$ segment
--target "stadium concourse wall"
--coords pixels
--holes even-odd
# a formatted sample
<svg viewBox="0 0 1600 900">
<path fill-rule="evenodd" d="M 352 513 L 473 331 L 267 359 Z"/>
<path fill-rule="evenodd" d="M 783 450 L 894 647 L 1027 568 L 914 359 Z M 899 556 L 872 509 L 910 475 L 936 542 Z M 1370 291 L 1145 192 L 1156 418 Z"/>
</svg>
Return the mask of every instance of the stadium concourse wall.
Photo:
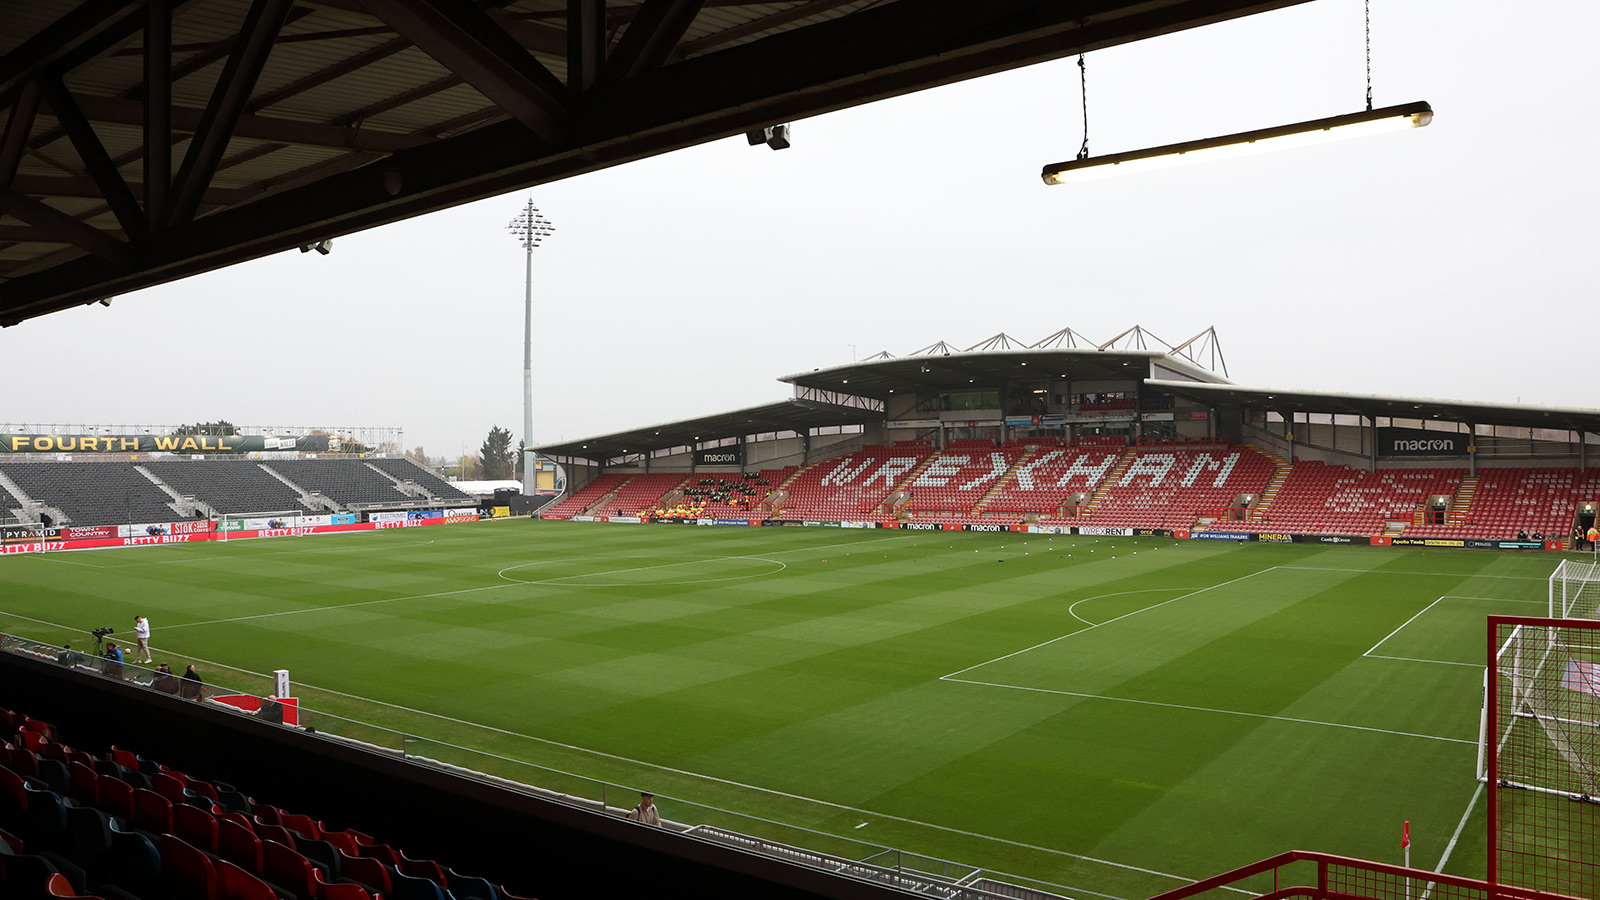
<svg viewBox="0 0 1600 900">
<path fill-rule="evenodd" d="M 699 519 L 604 516 L 567 516 L 546 514 L 541 519 L 620 524 L 677 524 L 736 527 L 827 527 L 849 529 L 885 529 L 1121 537 L 1153 536 L 1186 540 L 1369 546 L 1422 547 L 1489 550 L 1562 551 L 1562 541 L 1504 540 L 1440 538 L 1413 538 L 1385 535 L 1347 535 L 1239 532 L 1216 529 L 1176 529 L 1018 524 L 982 524 L 927 522 L 794 520 L 784 519 Z"/>
<path fill-rule="evenodd" d="M 44 552 L 310 535 L 477 522 L 483 517 L 475 507 L 462 507 L 349 514 L 220 519 L 96 526 L 62 526 L 41 529 L 15 526 L 0 527 L 0 553 Z M 496 506 L 488 518 L 509 516 L 509 510 Z"/>
</svg>

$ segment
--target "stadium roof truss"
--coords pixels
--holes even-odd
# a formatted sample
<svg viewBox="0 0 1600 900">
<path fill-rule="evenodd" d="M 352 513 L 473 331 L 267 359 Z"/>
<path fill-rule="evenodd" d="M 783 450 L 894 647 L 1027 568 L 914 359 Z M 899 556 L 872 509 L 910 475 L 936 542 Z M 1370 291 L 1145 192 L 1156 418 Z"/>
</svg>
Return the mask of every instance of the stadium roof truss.
<svg viewBox="0 0 1600 900">
<path fill-rule="evenodd" d="M 1136 326 L 1112 341 L 1096 345 L 1068 329 L 1028 346 L 1002 332 L 962 352 L 942 341 L 901 358 L 885 354 L 855 363 L 786 376 L 779 380 L 795 385 L 797 390 L 821 390 L 886 400 L 897 392 L 917 391 L 930 392 L 978 389 L 993 390 L 1006 384 L 1141 379 L 1158 374 L 1155 367 L 1204 382 L 1225 382 L 1222 376 L 1203 365 L 1204 356 L 1185 352 L 1209 334 L 1210 345 L 1215 347 L 1215 332 L 1209 329 L 1187 342 L 1181 352 Z M 1136 331 L 1167 349 L 1142 348 L 1116 349 L 1111 345 Z"/>
<path fill-rule="evenodd" d="M 694 0 L 33 0 L 9 4 L 0 21 L 0 326 L 409 217 L 796 119 L 1016 67 L 1297 4 L 1306 0 Z"/>
<path fill-rule="evenodd" d="M 1536 429 L 1568 430 L 1580 433 L 1600 433 L 1600 409 L 1551 407 L 1517 403 L 1501 404 L 1405 396 L 1245 387 L 1231 384 L 1213 384 L 1148 378 L 1144 384 L 1150 388 L 1214 407 L 1241 407 L 1286 413 L 1327 413 L 1414 420 L 1436 419 L 1451 422 Z"/>
<path fill-rule="evenodd" d="M 685 420 L 649 426 L 611 434 L 549 444 L 531 448 L 542 455 L 564 462 L 573 459 L 599 461 L 639 455 L 661 450 L 693 448 L 744 435 L 791 431 L 802 434 L 813 428 L 868 424 L 884 418 L 883 404 L 868 403 L 848 405 L 794 399 Z"/>
<path fill-rule="evenodd" d="M 886 352 L 858 362 L 782 377 L 794 387 L 795 399 L 711 416 L 532 448 L 559 459 L 613 460 L 646 453 L 700 446 L 765 431 L 804 434 L 811 428 L 845 425 L 888 424 L 889 402 L 896 396 L 935 394 L 1062 382 L 1062 394 L 1075 390 L 1074 383 L 1138 383 L 1141 393 L 1178 397 L 1210 408 L 1258 410 L 1283 414 L 1326 414 L 1442 422 L 1600 434 L 1600 409 L 1486 403 L 1418 397 L 1246 387 L 1229 382 L 1206 365 L 1212 359 L 1223 365 L 1217 332 L 1211 327 L 1174 347 L 1137 325 L 1108 342 L 1096 343 L 1067 328 L 1027 347 L 1002 332 L 963 351 L 942 340 L 900 358 Z M 1144 343 L 1143 348 L 1115 349 L 1115 343 Z"/>
</svg>

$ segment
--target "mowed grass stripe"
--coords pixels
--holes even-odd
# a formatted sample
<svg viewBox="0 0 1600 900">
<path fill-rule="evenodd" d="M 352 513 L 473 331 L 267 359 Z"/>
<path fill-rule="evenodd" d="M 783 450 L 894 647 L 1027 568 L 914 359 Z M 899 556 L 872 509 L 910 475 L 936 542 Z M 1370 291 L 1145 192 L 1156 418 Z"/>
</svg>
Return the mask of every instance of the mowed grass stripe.
<svg viewBox="0 0 1600 900">
<path fill-rule="evenodd" d="M 1308 735 L 1303 725 L 938 681 L 939 676 L 1190 592 L 1279 567 L 1297 598 L 1222 595 L 1210 611 L 1231 627 L 1192 618 L 1144 631 L 1146 666 L 1128 664 L 1128 642 L 1091 648 L 1091 635 L 1140 625 L 1153 611 L 1051 645 L 1073 649 L 1031 673 L 1042 682 L 1104 669 L 1119 690 L 1339 719 L 1417 722 L 1434 707 L 1441 727 L 1473 716 L 1476 704 L 1439 679 L 1396 692 L 1394 671 L 1415 665 L 1359 657 L 1427 599 L 1427 589 L 1492 597 L 1541 591 L 1550 557 L 1007 535 L 856 532 L 822 529 L 673 528 L 519 522 L 86 555 L 122 571 L 0 564 L 6 610 L 83 628 L 144 612 L 157 623 L 156 645 L 262 672 L 287 664 L 299 681 L 514 732 L 490 732 L 306 688 L 307 702 L 513 756 L 693 796 L 838 832 L 1128 897 L 1172 887 L 1172 881 L 1072 856 L 1111 856 L 1121 864 L 1204 875 L 1280 840 L 1290 798 L 1325 795 L 1379 811 L 1383 795 L 1406 797 L 1405 779 L 1443 795 L 1465 747 L 1359 732 Z M 787 564 L 781 572 L 719 584 L 577 584 L 597 573 L 648 565 L 715 570 L 730 556 L 767 556 Z M 1306 828 L 1326 846 L 1361 846 L 1354 812 Z M 497 573 L 539 571 L 560 558 L 568 584 L 513 585 Z M 1394 745 L 1408 747 L 1391 781 L 1371 785 L 1352 775 L 1394 755 Z M 1460 628 L 1439 630 L 1440 653 L 1472 655 Z M 285 615 L 163 631 L 163 625 L 268 613 Z M 1208 815 L 1238 827 L 1214 830 L 1200 819 Z M 753 793 L 738 783 L 796 795 Z M 1463 809 L 1467 794 L 1439 802 Z M 537 744 L 519 733 L 571 745 Z"/>
</svg>

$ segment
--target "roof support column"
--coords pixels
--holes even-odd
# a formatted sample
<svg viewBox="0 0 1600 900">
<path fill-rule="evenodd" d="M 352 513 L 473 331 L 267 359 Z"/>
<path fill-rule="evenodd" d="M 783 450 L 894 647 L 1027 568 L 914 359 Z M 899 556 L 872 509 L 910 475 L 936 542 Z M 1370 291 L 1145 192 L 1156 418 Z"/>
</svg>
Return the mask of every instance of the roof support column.
<svg viewBox="0 0 1600 900">
<path fill-rule="evenodd" d="M 1376 416 L 1367 416 L 1370 453 L 1368 463 L 1369 467 L 1368 469 L 1369 473 L 1375 473 L 1377 467 L 1378 449 L 1378 440 L 1376 432 Z"/>
<path fill-rule="evenodd" d="M 748 435 L 741 434 L 739 438 L 740 475 L 747 474 L 748 470 L 747 466 L 748 440 Z"/>
<path fill-rule="evenodd" d="M 1469 476 L 1476 477 L 1478 473 L 1476 464 L 1477 460 L 1476 427 L 1476 423 L 1468 422 L 1469 434 L 1468 455 L 1469 461 Z"/>
</svg>

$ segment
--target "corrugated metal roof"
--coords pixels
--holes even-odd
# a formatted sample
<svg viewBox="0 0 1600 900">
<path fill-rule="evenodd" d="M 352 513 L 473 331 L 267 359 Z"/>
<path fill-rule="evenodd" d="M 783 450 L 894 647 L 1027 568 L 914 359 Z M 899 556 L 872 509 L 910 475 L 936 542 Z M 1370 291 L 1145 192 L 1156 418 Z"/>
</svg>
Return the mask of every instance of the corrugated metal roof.
<svg viewBox="0 0 1600 900">
<path fill-rule="evenodd" d="M 1043 1 L 1024 17 L 1008 11 L 1020 0 L 790 0 L 768 3 L 706 0 L 680 35 L 668 22 L 619 81 L 615 56 L 601 60 L 595 93 L 603 124 L 569 128 L 567 106 L 582 107 L 567 87 L 566 0 L 510 0 L 473 13 L 434 10 L 438 16 L 477 19 L 459 22 L 379 18 L 357 0 L 292 0 L 243 100 L 244 119 L 232 132 L 198 212 L 208 215 L 313 183 L 404 149 L 420 165 L 444 165 L 425 146 L 447 139 L 498 170 L 473 173 L 471 161 L 423 179 L 438 191 L 414 196 L 397 185 L 384 200 L 354 190 L 351 210 L 318 218 L 359 228 L 506 189 L 671 149 L 757 124 L 763 112 L 799 116 L 1065 53 L 1063 36 L 1084 26 Z M 11 135 L 0 182 L 10 192 L 0 248 L 0 324 L 93 299 L 102 286 L 124 291 L 266 251 L 302 225 L 274 221 L 271 234 L 231 238 L 227 248 L 130 248 L 100 189 L 48 103 L 41 103 L 24 142 Z M 138 202 L 143 202 L 146 4 L 108 3 L 99 22 L 77 22 L 82 0 L 0 0 L 0 140 L 21 97 L 31 96 L 43 73 L 60 74 Z M 171 27 L 171 140 L 174 177 L 185 163 L 191 131 L 207 120 L 230 56 L 256 44 L 240 33 L 254 0 L 188 0 L 174 5 Z M 1186 0 L 1111 0 L 1096 25 L 1122 14 L 1135 22 L 1101 40 L 1108 44 L 1309 0 L 1218 0 L 1198 19 Z M 844 73 L 816 66 L 810 91 L 774 81 L 752 54 L 717 54 L 825 23 L 830 31 L 783 44 L 800 70 L 844 39 L 859 56 L 879 49 L 895 66 Z M 603 50 L 622 46 L 642 2 L 607 2 Z M 190 211 L 167 212 L 163 240 L 169 242 Z M 24 289 L 18 279 L 57 266 L 76 275 L 35 279 Z M 933 36 L 918 26 L 909 50 L 894 41 L 910 25 L 931 23 Z M 77 265 L 61 261 L 92 252 L 111 262 Z M 870 9 L 858 34 L 836 25 Z M 525 146 L 532 135 L 554 148 L 548 154 Z M 77 225 L 51 218 L 51 208 L 81 219 Z M 279 211 L 287 220 L 304 205 L 294 200 Z M 491 151 L 502 146 L 522 155 L 502 160 Z M 475 145 L 472 134 L 494 128 L 493 137 Z M 548 166 L 547 174 L 525 174 L 528 165 Z M 172 195 L 193 196 L 174 183 Z"/>
</svg>

